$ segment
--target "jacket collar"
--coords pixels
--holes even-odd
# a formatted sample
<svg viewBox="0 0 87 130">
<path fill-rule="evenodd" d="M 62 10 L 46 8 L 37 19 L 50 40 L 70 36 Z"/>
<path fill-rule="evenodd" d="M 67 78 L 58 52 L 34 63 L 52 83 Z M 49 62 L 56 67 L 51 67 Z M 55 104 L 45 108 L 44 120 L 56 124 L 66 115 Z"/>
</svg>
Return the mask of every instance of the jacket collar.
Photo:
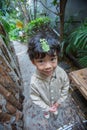
<svg viewBox="0 0 87 130">
<path fill-rule="evenodd" d="M 42 74 L 36 69 L 36 71 L 35 76 L 40 79 L 48 81 L 52 79 L 55 79 L 56 77 L 56 68 L 54 71 L 51 77 L 46 77 L 46 76 Z"/>
</svg>

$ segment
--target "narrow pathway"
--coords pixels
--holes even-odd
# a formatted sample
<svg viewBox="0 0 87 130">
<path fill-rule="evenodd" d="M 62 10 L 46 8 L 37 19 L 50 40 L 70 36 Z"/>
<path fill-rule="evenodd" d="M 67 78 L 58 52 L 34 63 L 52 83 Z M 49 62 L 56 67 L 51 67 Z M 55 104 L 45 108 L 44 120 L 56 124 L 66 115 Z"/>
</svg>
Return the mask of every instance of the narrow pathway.
<svg viewBox="0 0 87 130">
<path fill-rule="evenodd" d="M 26 100 L 30 99 L 29 98 L 29 85 L 31 76 L 32 72 L 33 74 L 34 66 L 32 66 L 32 65 L 27 54 L 27 46 L 23 44 L 19 43 L 21 42 L 13 41 L 14 49 L 15 47 L 15 52 L 18 58 L 19 65 L 22 76 L 23 84 L 23 93 L 25 97 Z"/>
<path fill-rule="evenodd" d="M 25 99 L 23 105 L 23 112 L 24 130 L 81 130 L 85 130 L 83 126 L 79 126 L 79 123 L 80 125 L 82 120 L 78 115 L 78 110 L 76 106 L 75 106 L 73 101 L 70 95 L 69 94 L 69 98 L 66 101 L 62 107 L 60 107 L 58 116 L 57 118 L 53 117 L 48 120 L 44 119 L 43 114 L 38 107 L 33 104 L 32 103 L 30 99 L 29 94 L 30 79 L 32 74 L 35 69 L 33 65 L 31 63 L 27 54 L 27 46 L 18 42 L 14 41 L 13 43 L 18 60 L 23 81 L 23 88 L 22 86 L 23 93 L 25 97 Z M 73 125 L 71 124 L 76 124 L 75 129 L 70 129 L 70 127 Z M 68 128 L 69 126 L 69 129 Z"/>
</svg>

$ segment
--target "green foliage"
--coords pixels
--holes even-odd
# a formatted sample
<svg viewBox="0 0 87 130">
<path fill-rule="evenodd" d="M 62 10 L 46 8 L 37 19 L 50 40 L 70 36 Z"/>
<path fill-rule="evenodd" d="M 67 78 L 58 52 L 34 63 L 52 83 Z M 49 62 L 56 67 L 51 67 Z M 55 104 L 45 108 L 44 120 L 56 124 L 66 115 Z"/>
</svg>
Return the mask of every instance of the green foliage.
<svg viewBox="0 0 87 130">
<path fill-rule="evenodd" d="M 0 35 L 4 41 L 7 46 L 9 43 L 9 39 L 8 32 L 10 31 L 10 27 L 9 24 L 5 18 L 5 17 L 0 14 L 0 24 L 1 28 L 0 31 Z"/>
<path fill-rule="evenodd" d="M 10 19 L 9 21 L 10 29 L 9 36 L 11 40 L 13 40 L 17 39 L 18 33 L 18 29 L 16 29 L 16 23 L 14 19 Z"/>
<path fill-rule="evenodd" d="M 58 0 L 53 0 L 52 3 L 54 6 L 58 4 L 59 4 Z"/>
<path fill-rule="evenodd" d="M 10 39 L 13 40 L 17 40 L 18 38 L 19 33 L 19 29 L 17 28 L 14 29 L 9 32 Z"/>
<path fill-rule="evenodd" d="M 28 36 L 32 36 L 33 35 L 39 31 L 42 31 L 47 29 L 48 28 L 49 28 L 50 23 L 50 19 L 47 17 L 42 17 L 38 18 L 34 20 L 33 20 L 26 26 L 25 31 L 27 32 Z"/>
<path fill-rule="evenodd" d="M 5 16 L 4 17 L 2 13 L 0 13 L 0 22 L 3 26 L 6 33 L 10 40 L 14 40 L 18 39 L 18 35 L 19 37 L 18 32 L 19 34 L 20 29 L 16 27 L 16 21 L 17 19 L 12 18 L 7 12 Z M 3 39 L 4 40 L 6 44 L 8 44 L 7 41 L 8 43 L 7 37 L 1 34 L 0 34 Z"/>
<path fill-rule="evenodd" d="M 76 30 L 72 32 L 69 37 L 68 42 L 69 43 L 67 47 L 66 48 L 66 54 L 72 54 L 76 59 L 77 57 L 77 60 L 82 67 L 87 67 L 87 23 L 85 20 L 85 23 L 84 23 L 76 29 L 74 29 Z"/>
<path fill-rule="evenodd" d="M 87 44 L 86 42 L 86 47 L 83 49 L 78 50 L 77 53 L 77 59 L 79 64 L 83 67 L 87 67 Z"/>
<path fill-rule="evenodd" d="M 3 14 L 5 16 L 7 12 L 9 13 L 13 11 L 14 9 L 14 2 L 10 0 L 0 0 L 0 10 Z"/>
<path fill-rule="evenodd" d="M 87 67 L 87 55 L 85 55 L 85 56 L 79 59 L 78 62 L 83 68 L 86 67 Z"/>
<path fill-rule="evenodd" d="M 7 21 L 4 16 L 0 16 L 0 20 L 1 24 L 4 26 L 6 32 L 9 32 L 10 31 L 10 27 L 8 22 Z"/>
<path fill-rule="evenodd" d="M 12 19 L 10 20 L 9 21 L 10 29 L 9 36 L 11 40 L 15 40 L 20 39 L 19 36 L 19 32 L 21 29 L 16 27 L 16 23 L 17 19 Z"/>
</svg>

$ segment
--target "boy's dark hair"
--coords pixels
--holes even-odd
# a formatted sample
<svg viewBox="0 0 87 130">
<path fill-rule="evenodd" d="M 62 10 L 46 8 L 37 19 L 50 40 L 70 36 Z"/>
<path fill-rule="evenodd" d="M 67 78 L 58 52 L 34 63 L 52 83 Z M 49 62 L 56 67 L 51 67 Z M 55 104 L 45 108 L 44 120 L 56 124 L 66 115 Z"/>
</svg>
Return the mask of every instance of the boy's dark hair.
<svg viewBox="0 0 87 130">
<path fill-rule="evenodd" d="M 28 51 L 27 51 L 30 58 L 32 61 L 35 57 L 35 59 L 39 58 L 43 58 L 47 55 L 46 54 L 53 56 L 55 51 L 56 51 L 57 55 L 60 51 L 60 46 L 58 40 L 53 36 L 48 33 L 39 33 L 33 37 L 29 40 L 28 47 Z M 50 49 L 48 50 L 50 51 L 45 52 L 42 48 L 42 46 L 40 42 L 40 39 L 45 39 L 47 42 Z"/>
</svg>

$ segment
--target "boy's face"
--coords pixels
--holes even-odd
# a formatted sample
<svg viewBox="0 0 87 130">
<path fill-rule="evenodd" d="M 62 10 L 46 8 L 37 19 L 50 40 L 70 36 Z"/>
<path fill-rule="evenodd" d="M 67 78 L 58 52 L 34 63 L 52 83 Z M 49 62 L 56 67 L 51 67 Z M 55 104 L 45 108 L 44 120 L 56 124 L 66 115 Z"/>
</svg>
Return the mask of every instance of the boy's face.
<svg viewBox="0 0 87 130">
<path fill-rule="evenodd" d="M 50 77 L 53 73 L 53 72 L 57 66 L 58 57 L 56 53 L 55 52 L 54 56 L 47 55 L 43 58 L 37 59 L 35 59 L 32 61 L 35 66 L 36 66 L 39 71 L 39 72 L 48 77 L 49 75 Z"/>
</svg>

